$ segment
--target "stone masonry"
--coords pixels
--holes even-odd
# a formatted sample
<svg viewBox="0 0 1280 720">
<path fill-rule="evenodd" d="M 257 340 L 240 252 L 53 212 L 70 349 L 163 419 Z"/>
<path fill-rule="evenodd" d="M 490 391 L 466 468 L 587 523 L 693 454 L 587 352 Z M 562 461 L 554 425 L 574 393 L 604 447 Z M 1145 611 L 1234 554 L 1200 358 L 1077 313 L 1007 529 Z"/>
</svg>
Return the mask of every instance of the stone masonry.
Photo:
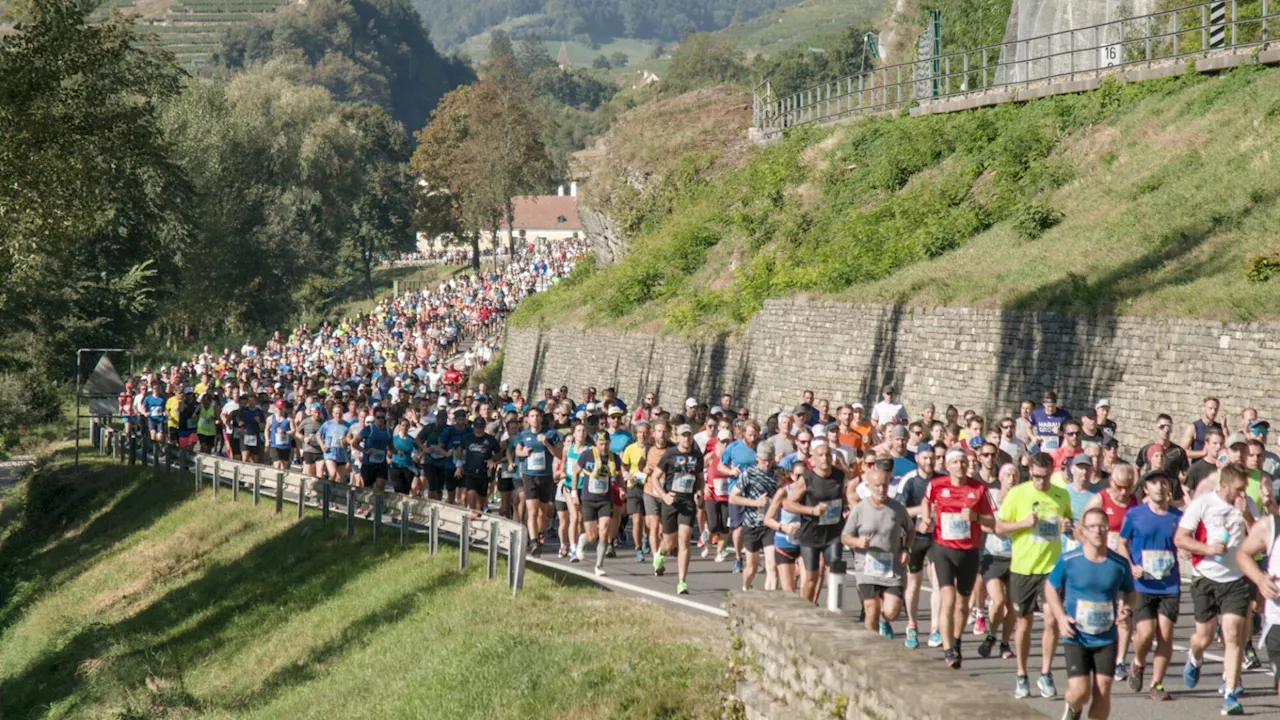
<svg viewBox="0 0 1280 720">
<path fill-rule="evenodd" d="M 939 673 L 937 661 L 851 623 L 832 623 L 830 614 L 791 593 L 732 593 L 727 606 L 729 627 L 735 652 L 734 667 L 739 677 L 734 694 L 746 720 L 790 720 L 794 718 L 822 718 L 884 720 L 1044 720 L 1045 716 L 989 685 L 960 673 Z"/>
<path fill-rule="evenodd" d="M 1101 397 L 1110 399 L 1124 456 L 1150 439 L 1156 414 L 1167 411 L 1180 426 L 1197 418 L 1205 395 L 1220 396 L 1225 424 L 1235 430 L 1241 409 L 1256 406 L 1261 417 L 1274 419 L 1280 405 L 1270 395 L 1280 391 L 1280 323 L 1227 324 L 1194 319 L 1092 318 L 1052 313 L 963 308 L 933 308 L 812 301 L 801 297 L 769 301 L 742 333 L 689 340 L 681 337 L 570 328 L 513 328 L 507 332 L 503 380 L 539 399 L 544 387 L 568 385 L 576 398 L 584 385 L 615 386 L 623 399 L 634 403 L 644 391 L 654 390 L 664 408 L 678 412 L 687 396 L 715 402 L 724 391 L 759 418 L 773 406 L 793 407 L 807 388 L 837 404 L 859 400 L 871 406 L 885 383 L 894 384 L 914 418 L 923 402 L 974 410 L 991 419 L 1016 412 L 1018 401 L 1055 389 L 1063 405 L 1076 416 Z"/>
</svg>

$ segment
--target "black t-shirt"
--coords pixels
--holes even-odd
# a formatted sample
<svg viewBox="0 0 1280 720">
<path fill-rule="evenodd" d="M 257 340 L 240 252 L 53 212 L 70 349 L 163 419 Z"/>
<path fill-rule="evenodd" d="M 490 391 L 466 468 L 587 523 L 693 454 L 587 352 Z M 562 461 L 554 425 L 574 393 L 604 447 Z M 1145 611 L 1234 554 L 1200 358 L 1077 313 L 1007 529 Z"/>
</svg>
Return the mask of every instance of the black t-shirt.
<svg viewBox="0 0 1280 720">
<path fill-rule="evenodd" d="M 1200 482 L 1216 473 L 1218 469 L 1217 465 L 1203 459 L 1199 459 L 1191 464 L 1190 468 L 1187 472 L 1185 483 L 1188 490 L 1193 493 Z"/>
<path fill-rule="evenodd" d="M 800 501 L 804 506 L 815 507 L 822 503 L 827 503 L 826 512 L 821 516 L 801 516 L 798 537 L 802 546 L 813 547 L 821 547 L 838 540 L 844 524 L 843 511 L 845 475 L 839 468 L 832 468 L 829 476 L 824 478 L 811 469 L 804 472 L 805 492 Z"/>
<path fill-rule="evenodd" d="M 916 472 L 911 475 L 904 483 L 899 493 L 898 498 L 906 508 L 918 507 L 923 501 L 928 488 L 934 477 L 939 477 L 936 473 L 932 476 L 927 478 Z"/>
<path fill-rule="evenodd" d="M 694 443 L 688 452 L 681 452 L 677 446 L 669 447 L 658 462 L 658 469 L 664 473 L 663 487 L 664 491 L 686 496 L 690 496 L 701 488 L 704 468 L 703 456 Z M 690 481 L 686 476 L 692 476 L 692 484 Z"/>
<path fill-rule="evenodd" d="M 603 467 L 597 467 L 600 463 L 596 456 L 596 449 L 592 447 L 584 451 L 579 457 L 577 463 L 580 473 L 578 483 L 579 495 L 583 500 L 596 502 L 610 500 L 609 489 L 619 476 L 621 468 L 620 458 L 612 452 L 607 452 L 607 465 Z M 594 488 L 603 492 L 593 492 L 593 480 L 596 484 L 603 481 L 603 485 Z"/>
<path fill-rule="evenodd" d="M 493 459 L 501 453 L 501 445 L 493 435 L 487 434 L 482 436 L 472 433 L 463 440 L 464 452 L 464 473 L 470 475 L 484 475 L 487 471 L 487 463 Z"/>
</svg>

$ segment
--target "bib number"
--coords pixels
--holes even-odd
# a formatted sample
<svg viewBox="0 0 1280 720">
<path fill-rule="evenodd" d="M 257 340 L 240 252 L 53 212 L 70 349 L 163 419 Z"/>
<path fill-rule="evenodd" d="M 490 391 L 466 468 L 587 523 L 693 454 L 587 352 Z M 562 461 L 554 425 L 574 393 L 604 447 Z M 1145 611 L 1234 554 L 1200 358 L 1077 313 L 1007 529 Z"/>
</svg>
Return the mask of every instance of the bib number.
<svg viewBox="0 0 1280 720">
<path fill-rule="evenodd" d="M 1048 436 L 1041 439 L 1041 451 L 1044 452 L 1052 451 L 1058 449 L 1060 445 L 1060 439 L 1056 436 Z"/>
<path fill-rule="evenodd" d="M 1175 557 L 1173 552 L 1168 550 L 1142 550 L 1142 565 L 1143 573 L 1157 580 L 1161 580 L 1170 574 L 1175 565 Z"/>
<path fill-rule="evenodd" d="M 673 479 L 672 486 L 672 491 L 676 493 L 687 494 L 692 494 L 695 482 L 695 477 L 690 474 L 682 474 L 677 476 Z"/>
<path fill-rule="evenodd" d="M 256 434 L 248 434 L 246 433 L 243 437 L 243 442 L 245 446 L 250 447 L 256 447 L 258 443 L 258 438 Z"/>
<path fill-rule="evenodd" d="M 1077 628 L 1086 634 L 1099 635 L 1106 633 L 1114 627 L 1114 608 L 1111 602 L 1101 602 L 1077 600 L 1075 618 Z"/>
<path fill-rule="evenodd" d="M 1118 547 L 1118 542 L 1119 538 L 1118 534 L 1114 533 L 1109 533 L 1107 539 L 1107 545 L 1108 549 L 1115 551 Z"/>
<path fill-rule="evenodd" d="M 286 445 L 288 441 L 288 437 L 286 433 L 282 431 L 277 431 L 275 435 L 275 443 L 278 447 L 282 447 Z"/>
<path fill-rule="evenodd" d="M 864 570 L 864 574 L 871 576 L 888 578 L 893 576 L 893 561 L 890 553 L 882 551 L 872 550 L 867 550 L 865 554 Z"/>
<path fill-rule="evenodd" d="M 728 495 L 728 481 L 724 478 L 719 478 L 713 481 L 715 494 L 722 497 Z"/>
<path fill-rule="evenodd" d="M 369 450 L 366 456 L 368 463 L 373 464 L 382 464 L 386 462 L 386 455 L 385 451 L 377 450 Z"/>
<path fill-rule="evenodd" d="M 1060 536 L 1057 518 L 1040 518 L 1035 526 L 1032 537 L 1035 543 L 1044 543 L 1057 542 Z"/>
<path fill-rule="evenodd" d="M 646 476 L 644 472 L 637 471 L 632 474 L 631 487 L 638 487 L 643 486 Z"/>
<path fill-rule="evenodd" d="M 959 541 L 971 538 L 971 526 L 970 521 L 961 516 L 959 513 L 943 513 L 941 516 L 941 539 L 949 541 Z"/>
<path fill-rule="evenodd" d="M 828 503 L 826 508 L 819 518 L 819 525 L 830 525 L 838 523 L 841 519 L 843 504 L 843 500 L 833 500 Z"/>
<path fill-rule="evenodd" d="M 595 495 L 602 495 L 607 494 L 609 482 L 607 476 L 592 476 L 588 478 L 587 489 L 588 492 Z"/>
<path fill-rule="evenodd" d="M 527 470 L 531 472 L 544 472 L 546 469 L 545 451 L 537 451 L 527 456 Z"/>
</svg>

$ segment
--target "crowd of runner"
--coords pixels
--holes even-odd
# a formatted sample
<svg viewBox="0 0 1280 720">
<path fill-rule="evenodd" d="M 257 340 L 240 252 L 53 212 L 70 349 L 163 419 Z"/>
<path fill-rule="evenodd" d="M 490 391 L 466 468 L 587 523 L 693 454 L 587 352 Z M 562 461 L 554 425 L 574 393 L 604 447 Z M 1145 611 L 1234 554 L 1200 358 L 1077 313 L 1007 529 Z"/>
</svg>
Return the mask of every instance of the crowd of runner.
<svg viewBox="0 0 1280 720">
<path fill-rule="evenodd" d="M 1106 398 L 1076 417 L 1060 406 L 1052 391 L 1000 419 L 928 405 L 912 416 L 888 386 L 869 411 L 861 402 L 836 407 L 806 391 L 793 409 L 774 408 L 760 421 L 725 394 L 714 404 L 691 397 L 666 410 L 651 391 L 630 407 L 612 388 L 555 389 L 467 387 L 466 374 L 493 359 L 493 337 L 518 300 L 565 277 L 584 248 L 569 243 L 524 253 L 502 268 L 381 303 L 370 313 L 272 338 L 266 345 L 204 353 L 131 382 L 119 405 L 128 425 L 159 440 L 334 480 L 503 514 L 526 525 L 535 558 L 549 545 L 570 562 L 590 561 L 600 576 L 622 548 L 662 577 L 674 560 L 677 594 L 687 594 L 691 556 L 732 563 L 744 589 L 791 592 L 817 603 L 829 571 L 853 576 L 866 628 L 892 640 L 901 618 L 906 648 L 939 647 L 948 666 L 959 670 L 965 658 L 961 639 L 972 622 L 979 656 L 1015 659 L 1014 696 L 1028 698 L 1034 687 L 1045 698 L 1058 697 L 1052 662 L 1060 644 L 1066 660 L 1065 718 L 1107 718 L 1114 681 L 1161 702 L 1172 698 L 1166 684 L 1185 577 L 1196 616 L 1181 683 L 1196 688 L 1206 647 L 1221 641 L 1225 660 L 1219 688 L 1223 714 L 1241 714 L 1241 669 L 1261 665 L 1254 643 L 1265 645 L 1274 675 L 1280 654 L 1280 525 L 1275 518 L 1280 458 L 1267 447 L 1270 425 L 1251 409 L 1224 423 L 1218 400 L 1206 397 L 1201 416 L 1177 429 L 1168 414 L 1154 418 L 1149 443 L 1121 448 Z M 919 626 L 921 590 L 931 588 L 928 634 Z M 1034 618 L 1042 617 L 1038 658 L 1032 658 Z"/>
</svg>

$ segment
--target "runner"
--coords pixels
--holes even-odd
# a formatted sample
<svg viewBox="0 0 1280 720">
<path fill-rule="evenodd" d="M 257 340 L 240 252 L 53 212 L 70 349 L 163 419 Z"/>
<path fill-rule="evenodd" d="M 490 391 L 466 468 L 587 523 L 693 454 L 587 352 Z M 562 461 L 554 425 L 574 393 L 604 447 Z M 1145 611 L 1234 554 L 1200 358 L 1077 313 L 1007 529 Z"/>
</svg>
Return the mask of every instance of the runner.
<svg viewBox="0 0 1280 720">
<path fill-rule="evenodd" d="M 650 421 L 640 418 L 635 424 L 635 440 L 627 446 L 621 455 L 624 476 L 626 480 L 626 511 L 630 519 L 633 540 L 636 550 L 635 563 L 643 563 L 650 548 L 646 531 L 645 494 L 645 459 L 651 443 L 650 436 Z M 652 407 L 654 394 L 650 393 L 645 396 L 645 403 L 637 413 Z"/>
<path fill-rule="evenodd" d="M 930 601 L 932 624 L 928 641 L 930 647 L 938 647 L 942 644 L 941 633 L 937 626 L 941 596 L 938 590 L 936 575 L 928 556 L 932 543 L 931 533 L 923 530 L 925 506 L 923 501 L 933 480 L 941 475 L 935 473 L 935 455 L 933 447 L 927 443 L 921 443 L 917 448 L 915 459 L 916 467 L 905 475 L 900 482 L 898 497 L 915 523 L 914 542 L 909 548 L 905 601 L 908 620 L 905 643 L 906 648 L 914 649 L 918 647 L 918 606 L 925 570 L 927 566 L 931 588 Z M 897 464 L 886 455 L 883 461 L 892 470 Z"/>
<path fill-rule="evenodd" d="M 373 423 L 364 425 L 351 441 L 350 446 L 356 452 L 361 453 L 362 461 L 360 468 L 360 475 L 363 487 L 372 488 L 379 492 L 383 491 L 389 475 L 388 452 L 392 438 L 392 432 L 387 426 L 387 410 L 377 405 L 373 411 Z"/>
<path fill-rule="evenodd" d="M 1088 502 L 1086 508 L 1101 508 L 1107 516 L 1109 525 L 1107 539 L 1108 549 L 1119 551 L 1123 522 L 1129 509 L 1139 504 L 1133 493 L 1136 476 L 1136 470 L 1133 465 L 1123 464 L 1115 467 L 1106 488 L 1099 492 Z M 1133 629 L 1131 617 L 1125 616 L 1117 619 L 1118 640 L 1117 645 L 1117 663 L 1115 681 L 1123 682 L 1128 679 L 1128 669 L 1125 663 L 1126 656 Z M 1127 557 L 1122 551 L 1121 555 Z"/>
<path fill-rule="evenodd" d="M 288 471 L 291 462 L 293 426 L 292 421 L 287 415 L 285 401 L 281 399 L 275 401 L 272 405 L 272 414 L 268 421 L 267 428 L 270 461 L 275 469 L 282 471 Z"/>
<path fill-rule="evenodd" d="M 349 454 L 348 441 L 349 423 L 343 418 L 336 402 L 330 413 L 330 419 L 323 423 L 316 436 L 316 441 L 323 454 L 326 474 L 330 482 L 349 483 Z"/>
<path fill-rule="evenodd" d="M 990 599 L 990 612 L 984 639 L 977 652 L 983 658 L 990 657 L 997 641 L 995 630 L 999 629 L 1000 657 L 1006 659 L 1016 657 L 1010 643 L 1017 620 L 1009 605 L 1009 586 L 1011 577 L 1012 539 L 1008 534 L 990 532 L 985 535 L 980 573 L 987 595 Z M 1010 461 L 999 468 L 997 486 L 988 490 L 991 503 L 998 516 L 1005 499 L 1012 488 L 1022 481 L 1017 466 Z M 988 443 L 987 448 L 995 447 Z"/>
<path fill-rule="evenodd" d="M 318 440 L 319 431 L 323 424 L 323 406 L 318 402 L 312 401 L 309 406 L 307 416 L 298 424 L 295 436 L 302 450 L 303 473 L 311 477 L 319 477 L 324 464 L 324 456 Z"/>
<path fill-rule="evenodd" d="M 669 425 L 665 419 L 659 418 L 653 425 L 652 439 L 653 443 L 646 452 L 644 463 L 645 475 L 643 498 L 648 549 L 654 553 L 661 548 L 662 531 L 661 508 L 663 504 L 661 486 L 662 482 L 658 468 L 659 462 L 670 446 Z"/>
<path fill-rule="evenodd" d="M 535 558 L 540 557 L 543 549 L 542 530 L 549 523 L 549 506 L 555 495 L 555 487 L 552 475 L 552 460 L 563 458 L 563 437 L 553 429 L 543 430 L 543 413 L 534 406 L 527 413 L 529 427 L 514 438 L 517 457 L 521 458 L 521 472 L 524 479 L 526 497 L 525 504 L 526 520 L 529 533 L 530 553 Z"/>
<path fill-rule="evenodd" d="M 801 597 L 816 604 L 824 570 L 829 571 L 841 558 L 840 536 L 844 519 L 843 510 L 857 501 L 854 483 L 848 483 L 844 472 L 833 466 L 829 447 L 824 440 L 813 444 L 811 454 L 812 467 L 807 469 L 791 485 L 783 507 L 800 517 L 799 528 L 800 554 L 806 572 L 800 592 Z"/>
<path fill-rule="evenodd" d="M 1065 489 L 1052 484 L 1053 460 L 1046 452 L 1032 454 L 1029 460 L 1030 481 L 1018 484 L 1007 492 L 1001 505 L 995 531 L 1011 537 L 1010 586 L 1010 608 L 1016 618 L 1015 633 L 1015 654 L 1017 661 L 1014 697 L 1023 699 L 1030 695 L 1028 672 L 1034 613 L 1043 609 L 1045 580 L 1062 553 L 1061 536 L 1071 529 L 1071 500 Z M 1046 616 L 1041 639 L 1041 665 L 1038 688 L 1042 697 L 1051 698 L 1058 694 L 1051 672 L 1052 662 L 1059 638 L 1057 624 Z"/>
<path fill-rule="evenodd" d="M 441 436 L 448 427 L 447 401 L 441 398 L 437 404 L 433 420 L 425 425 L 415 438 L 423 449 L 424 455 L 421 472 L 425 479 L 428 499 L 438 501 L 443 500 L 445 485 L 445 453 L 441 446 Z"/>
<path fill-rule="evenodd" d="M 620 458 L 610 450 L 610 432 L 601 430 L 596 433 L 593 445 L 585 450 L 577 459 L 577 469 L 581 482 L 576 485 L 576 493 L 580 504 L 585 531 L 579 538 L 577 548 L 577 557 L 583 557 L 587 543 L 594 542 L 596 546 L 596 561 L 594 571 L 597 576 L 606 575 L 603 564 L 606 554 L 607 534 L 613 511 L 612 492 L 622 481 L 622 468 Z"/>
<path fill-rule="evenodd" d="M 467 421 L 467 411 L 459 406 L 451 411 L 451 424 L 443 429 L 438 436 L 437 448 L 443 457 L 444 502 L 456 505 L 464 505 L 465 497 L 464 481 L 461 471 L 463 466 L 459 462 L 465 453 L 464 442 L 472 433 Z"/>
<path fill-rule="evenodd" d="M 1154 643 L 1150 697 L 1157 701 L 1166 701 L 1171 698 L 1164 686 L 1164 680 L 1173 651 L 1173 634 L 1179 614 L 1181 594 L 1180 571 L 1175 536 L 1182 513 L 1171 506 L 1172 482 L 1163 469 L 1155 469 L 1143 477 L 1145 504 L 1130 508 L 1124 517 L 1117 552 L 1129 559 L 1137 593 L 1134 609 L 1135 633 L 1133 662 L 1129 672 L 1128 685 L 1135 692 L 1142 692 L 1147 655 Z"/>
<path fill-rule="evenodd" d="M 259 400 L 255 393 L 242 394 L 239 401 L 238 420 L 240 430 L 241 460 L 249 463 L 260 464 L 263 441 L 263 430 L 266 420 L 264 413 L 258 404 Z"/>
<path fill-rule="evenodd" d="M 200 404 L 196 411 L 196 426 L 197 442 L 201 453 L 213 453 L 217 440 L 218 407 L 214 404 L 212 391 L 206 391 L 200 395 Z"/>
<path fill-rule="evenodd" d="M 727 489 L 731 491 L 744 470 L 756 464 L 756 450 L 760 435 L 760 425 L 752 420 L 744 419 L 741 426 L 742 430 L 741 437 L 727 445 L 720 456 L 718 470 L 730 478 Z M 728 509 L 728 525 L 730 529 L 736 559 L 733 569 L 734 573 L 743 571 L 741 553 L 744 532 L 741 525 L 741 507 L 730 505 Z"/>
<path fill-rule="evenodd" d="M 799 537 L 800 517 L 784 508 L 784 503 L 789 495 L 792 484 L 801 479 L 808 469 L 803 465 L 796 465 L 788 472 L 784 471 L 783 482 L 774 494 L 765 516 L 765 526 L 774 531 L 773 543 L 775 560 L 777 567 L 779 588 L 786 592 L 794 593 L 798 590 L 797 579 L 802 587 L 805 577 L 803 562 L 800 565 L 800 578 L 796 575 L 797 561 L 800 555 Z"/>
<path fill-rule="evenodd" d="M 1081 518 L 1082 546 L 1060 557 L 1050 573 L 1045 586 L 1045 599 L 1062 635 L 1068 675 L 1065 720 L 1080 720 L 1085 705 L 1089 704 L 1088 717 L 1092 720 L 1106 720 L 1110 713 L 1111 691 L 1117 659 L 1117 618 L 1127 616 L 1133 600 L 1134 582 L 1127 560 L 1107 548 L 1108 522 L 1105 512 L 1099 508 L 1089 508 Z"/>
<path fill-rule="evenodd" d="M 741 471 L 729 496 L 729 503 L 742 508 L 741 513 L 743 532 L 743 542 L 746 562 L 743 574 L 743 591 L 751 591 L 761 554 L 764 553 L 766 573 L 765 590 L 775 590 L 778 584 L 776 559 L 773 550 L 773 533 L 765 525 L 765 511 L 779 488 L 774 473 L 774 447 L 763 443 L 757 448 L 755 465 Z"/>
<path fill-rule="evenodd" d="M 502 449 L 497 439 L 488 432 L 487 421 L 482 418 L 478 418 L 472 425 L 470 435 L 464 438 L 460 450 L 462 462 L 458 471 L 463 480 L 466 494 L 465 507 L 477 513 L 482 511 L 489 498 L 490 481 L 501 457 Z"/>
<path fill-rule="evenodd" d="M 583 559 L 578 552 L 578 548 L 585 538 L 581 517 L 581 506 L 578 492 L 580 481 L 578 474 L 578 459 L 590 446 L 588 439 L 588 429 L 586 423 L 579 423 L 573 426 L 569 440 L 565 443 L 562 458 L 556 463 L 555 476 L 558 480 L 555 497 L 560 546 L 558 553 L 559 557 L 568 557 L 571 563 L 579 562 Z"/>
<path fill-rule="evenodd" d="M 676 429 L 677 446 L 667 448 L 656 467 L 662 477 L 659 493 L 663 503 L 661 511 L 663 535 L 662 546 L 654 556 L 654 571 L 657 576 L 663 576 L 665 556 L 677 551 L 677 569 L 678 573 L 677 594 L 688 594 L 687 576 L 690 557 L 690 544 L 696 519 L 696 503 L 702 497 L 704 474 L 703 457 L 692 440 L 693 429 L 685 423 Z M 656 479 L 659 473 L 654 473 L 649 478 Z"/>
<path fill-rule="evenodd" d="M 1212 431 L 1216 431 L 1220 439 L 1226 436 L 1222 425 L 1216 420 L 1220 407 L 1220 401 L 1214 397 L 1206 397 L 1202 404 L 1202 416 L 1184 429 L 1181 440 L 1178 444 L 1185 449 L 1189 461 L 1194 462 L 1212 455 L 1212 450 L 1206 449 L 1206 443 L 1207 435 Z"/>
<path fill-rule="evenodd" d="M 926 492 L 922 511 L 924 530 L 932 532 L 933 542 L 930 559 L 935 565 L 941 598 L 939 623 L 947 665 L 958 670 L 962 662 L 961 637 L 969 611 L 969 600 L 978 576 L 983 529 L 994 529 L 994 512 L 985 486 L 968 477 L 968 457 L 961 449 L 952 449 L 945 454 L 948 476 L 934 478 Z"/>
<path fill-rule="evenodd" d="M 855 579 L 864 614 L 865 627 L 888 639 L 895 637 L 892 626 L 902 609 L 905 568 L 914 534 L 914 527 L 902 503 L 888 497 L 888 474 L 873 465 L 865 474 L 862 482 L 870 490 L 866 500 L 853 506 L 844 527 L 841 539 L 844 545 L 853 550 Z"/>
<path fill-rule="evenodd" d="M 402 495 L 410 495 L 413 491 L 413 487 L 416 467 L 415 454 L 418 450 L 418 444 L 410 430 L 410 423 L 408 419 L 403 418 L 396 423 L 390 447 L 391 455 L 390 480 L 395 492 Z"/>
</svg>

